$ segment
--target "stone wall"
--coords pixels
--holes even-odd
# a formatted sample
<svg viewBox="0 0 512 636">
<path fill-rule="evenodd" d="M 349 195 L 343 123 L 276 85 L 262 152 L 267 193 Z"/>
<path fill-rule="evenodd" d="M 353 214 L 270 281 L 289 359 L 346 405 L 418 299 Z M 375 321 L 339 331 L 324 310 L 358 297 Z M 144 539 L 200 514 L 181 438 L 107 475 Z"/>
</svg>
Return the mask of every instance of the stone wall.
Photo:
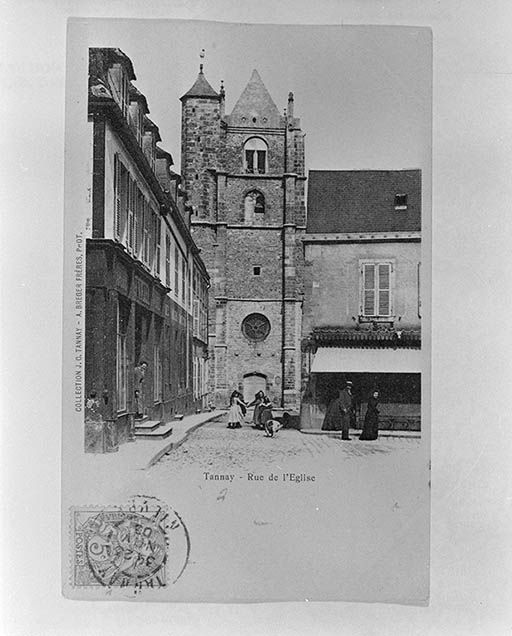
<svg viewBox="0 0 512 636">
<path fill-rule="evenodd" d="M 281 315 L 281 302 L 256 302 L 230 301 L 226 314 L 226 341 L 229 345 L 225 359 L 227 388 L 229 393 L 235 388 L 242 387 L 244 374 L 260 373 L 266 376 L 267 384 L 267 392 L 274 405 L 280 405 L 281 401 L 282 366 L 281 359 L 282 328 Z M 248 339 L 242 332 L 242 321 L 252 313 L 261 313 L 270 321 L 270 331 L 266 339 L 261 342 L 255 342 Z"/>
<path fill-rule="evenodd" d="M 226 255 L 226 294 L 229 298 L 234 297 L 272 299 L 282 299 L 282 243 L 280 230 L 246 229 L 232 229 L 228 228 L 227 237 L 229 248 Z M 255 266 L 260 267 L 260 274 L 255 276 L 253 272 Z"/>
<path fill-rule="evenodd" d="M 187 98 L 183 100 L 182 113 L 182 172 L 184 179 L 184 187 L 189 197 L 189 201 L 192 205 L 199 218 L 208 218 L 211 211 L 208 204 L 212 197 L 212 189 L 214 185 L 214 181 L 208 172 L 208 168 L 216 168 L 220 167 L 219 151 L 220 147 L 220 116 L 218 99 L 212 98 Z"/>
<path fill-rule="evenodd" d="M 272 179 L 259 176 L 248 176 L 243 178 L 225 177 L 226 183 L 221 196 L 219 191 L 219 199 L 221 199 L 224 213 L 221 218 L 230 224 L 239 224 L 244 223 L 244 205 L 245 197 L 251 190 L 259 190 L 265 198 L 265 212 L 258 220 L 258 224 L 267 225 L 278 225 L 283 223 L 283 184 L 282 179 Z M 221 175 L 220 180 L 225 179 Z"/>
<path fill-rule="evenodd" d="M 260 131 L 246 132 L 242 133 L 236 132 L 230 132 L 227 137 L 225 153 L 225 170 L 230 173 L 239 174 L 244 172 L 244 154 L 243 150 L 245 142 L 249 139 L 256 137 L 263 139 L 266 143 L 268 148 L 267 161 L 267 174 L 282 174 L 285 169 L 285 157 L 284 153 L 285 143 L 284 131 L 276 132 L 273 133 L 267 130 Z"/>
</svg>

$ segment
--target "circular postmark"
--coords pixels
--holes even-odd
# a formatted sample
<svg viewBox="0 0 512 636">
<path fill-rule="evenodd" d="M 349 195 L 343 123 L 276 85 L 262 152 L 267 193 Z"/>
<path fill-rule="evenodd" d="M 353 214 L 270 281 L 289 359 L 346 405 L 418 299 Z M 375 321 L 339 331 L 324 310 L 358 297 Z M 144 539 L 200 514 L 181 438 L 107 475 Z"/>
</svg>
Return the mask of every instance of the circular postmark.
<svg viewBox="0 0 512 636">
<path fill-rule="evenodd" d="M 124 511 L 115 513 L 100 513 L 95 523 L 91 524 L 91 530 L 86 542 L 87 559 L 92 572 L 102 585 L 112 584 L 116 579 L 123 580 L 125 585 L 134 585 L 152 578 L 161 571 L 166 559 L 166 538 L 164 529 L 160 526 L 156 520 L 137 513 Z"/>
<path fill-rule="evenodd" d="M 107 587 L 162 588 L 177 581 L 187 567 L 190 551 L 189 532 L 178 513 L 154 497 L 136 496 L 125 506 L 116 506 L 75 510 L 74 528 L 75 540 L 75 585 L 99 585 Z"/>
</svg>

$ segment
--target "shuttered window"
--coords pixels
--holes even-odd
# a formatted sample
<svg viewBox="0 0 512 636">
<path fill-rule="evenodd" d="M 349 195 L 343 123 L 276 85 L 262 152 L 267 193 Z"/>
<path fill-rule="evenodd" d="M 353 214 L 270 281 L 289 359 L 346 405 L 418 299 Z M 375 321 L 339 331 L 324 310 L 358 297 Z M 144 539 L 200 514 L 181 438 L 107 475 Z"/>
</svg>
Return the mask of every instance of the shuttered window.
<svg viewBox="0 0 512 636">
<path fill-rule="evenodd" d="M 175 245 L 175 286 L 174 290 L 175 296 L 179 296 L 179 265 L 180 267 L 179 258 L 179 254 L 177 245 Z"/>
<path fill-rule="evenodd" d="M 422 306 L 421 299 L 421 263 L 418 263 L 417 268 L 417 284 L 418 294 L 417 313 L 419 318 L 421 318 L 421 304 Z"/>
<path fill-rule="evenodd" d="M 144 197 L 143 202 L 143 236 L 142 255 L 142 259 L 145 265 L 149 265 L 150 252 L 149 247 L 149 205 L 146 199 Z"/>
<path fill-rule="evenodd" d="M 155 223 L 155 253 L 154 270 L 157 276 L 161 275 L 160 274 L 161 247 L 161 218 L 156 214 L 154 215 Z"/>
<path fill-rule="evenodd" d="M 194 299 L 193 304 L 193 334 L 195 337 L 199 337 L 200 333 L 199 324 L 200 308 L 199 301 L 198 299 Z"/>
<path fill-rule="evenodd" d="M 185 303 L 186 301 L 186 263 L 184 257 L 182 257 L 182 295 L 181 293 L 182 302 Z"/>
<path fill-rule="evenodd" d="M 166 234 L 165 245 L 165 283 L 167 287 L 170 287 L 170 261 L 171 243 L 170 238 L 168 234 Z"/>
<path fill-rule="evenodd" d="M 125 237 L 128 203 L 128 173 L 120 158 L 118 153 L 114 153 L 114 204 L 113 217 L 114 229 L 114 237 L 120 241 L 124 241 Z"/>
<path fill-rule="evenodd" d="M 136 195 L 136 185 L 133 179 L 128 174 L 128 202 L 127 225 L 127 245 L 130 252 L 133 252 L 135 239 L 135 217 Z"/>
<path fill-rule="evenodd" d="M 360 314 L 365 317 L 388 317 L 392 315 L 392 288 L 393 264 L 388 262 L 373 262 L 361 264 L 361 291 Z"/>
<path fill-rule="evenodd" d="M 114 234 L 115 238 L 120 239 L 121 237 L 121 164 L 118 153 L 114 153 Z"/>
</svg>

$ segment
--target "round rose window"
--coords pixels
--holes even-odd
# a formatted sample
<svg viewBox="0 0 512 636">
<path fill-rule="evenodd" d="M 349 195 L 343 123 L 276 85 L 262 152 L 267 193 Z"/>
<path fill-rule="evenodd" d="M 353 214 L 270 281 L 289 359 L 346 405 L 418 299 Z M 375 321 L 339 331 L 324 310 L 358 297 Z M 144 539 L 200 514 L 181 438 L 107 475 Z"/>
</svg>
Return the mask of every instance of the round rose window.
<svg viewBox="0 0 512 636">
<path fill-rule="evenodd" d="M 263 341 L 268 335 L 270 331 L 270 324 L 268 320 L 263 314 L 253 313 L 245 318 L 242 323 L 242 331 L 247 338 L 253 341 Z"/>
</svg>

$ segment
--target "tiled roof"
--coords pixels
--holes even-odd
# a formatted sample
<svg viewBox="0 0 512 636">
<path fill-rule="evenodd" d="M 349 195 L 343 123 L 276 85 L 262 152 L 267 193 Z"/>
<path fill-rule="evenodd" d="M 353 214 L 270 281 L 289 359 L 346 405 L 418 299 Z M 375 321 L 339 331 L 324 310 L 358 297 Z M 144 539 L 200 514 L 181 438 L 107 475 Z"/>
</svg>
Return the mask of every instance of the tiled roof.
<svg viewBox="0 0 512 636">
<path fill-rule="evenodd" d="M 191 88 L 179 99 L 183 99 L 187 97 L 209 97 L 221 99 L 219 95 L 212 87 L 206 79 L 204 75 L 202 70 L 201 70 L 195 82 Z"/>
<path fill-rule="evenodd" d="M 318 327 L 313 330 L 312 334 L 312 338 L 318 345 L 325 346 L 335 346 L 342 343 L 346 346 L 361 347 L 380 347 L 419 348 L 421 345 L 421 332 L 419 329 L 415 330 L 383 329 L 378 330 L 334 327 Z"/>
<path fill-rule="evenodd" d="M 417 169 L 403 170 L 320 171 L 309 171 L 308 184 L 307 233 L 364 232 L 421 231 L 421 170 Z M 395 196 L 407 194 L 407 209 L 395 209 Z"/>
</svg>

